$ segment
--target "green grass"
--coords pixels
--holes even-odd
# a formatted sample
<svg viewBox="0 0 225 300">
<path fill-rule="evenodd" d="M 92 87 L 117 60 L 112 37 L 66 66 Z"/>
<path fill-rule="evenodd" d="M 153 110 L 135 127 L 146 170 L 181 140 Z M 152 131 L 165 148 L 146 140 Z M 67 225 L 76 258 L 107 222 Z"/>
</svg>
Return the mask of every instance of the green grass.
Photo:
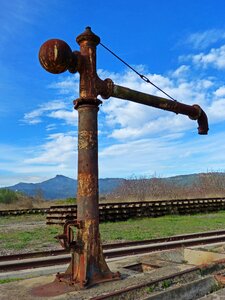
<svg viewBox="0 0 225 300">
<path fill-rule="evenodd" d="M 5 249 L 14 250 L 20 250 L 28 248 L 34 250 L 32 251 L 37 251 L 41 249 L 41 247 L 43 251 L 45 246 L 49 246 L 58 243 L 54 237 L 60 233 L 61 233 L 62 229 L 60 227 L 52 226 L 51 227 L 43 226 L 44 227 L 35 228 L 31 230 L 12 230 L 5 232 L 7 233 L 1 232 L 0 234 L 1 248 Z"/>
<path fill-rule="evenodd" d="M 214 230 L 225 229 L 225 211 L 221 211 L 215 213 L 180 216 L 168 216 L 156 218 L 152 218 L 134 219 L 123 222 L 110 222 L 100 224 L 101 239 L 105 242 L 120 240 L 140 240 L 163 237 L 180 234 Z M 45 216 L 19 216 L 15 217 L 2 217 L 0 220 L 0 224 L 15 224 L 9 228 L 5 227 L 0 227 L 0 240 L 1 248 L 7 250 L 15 250 L 30 249 L 30 251 L 40 251 L 50 246 L 56 245 L 59 243 L 53 238 L 57 235 L 62 233 L 62 227 L 56 226 L 48 226 L 40 224 L 38 227 L 33 227 L 23 230 L 16 227 L 16 223 L 20 224 L 26 222 L 45 220 Z"/>
<path fill-rule="evenodd" d="M 133 220 L 129 220 L 124 222 L 106 223 L 100 224 L 101 234 L 103 241 L 112 240 L 141 240 L 169 236 L 173 235 L 206 231 L 221 229 L 225 229 L 225 211 L 221 211 L 216 213 L 203 214 L 189 215 L 179 216 L 175 215 L 167 216 L 156 218 L 146 218 Z"/>
<path fill-rule="evenodd" d="M 12 282 L 22 280 L 25 278 L 6 278 L 4 279 L 0 279 L 0 284 L 3 284 Z"/>
</svg>

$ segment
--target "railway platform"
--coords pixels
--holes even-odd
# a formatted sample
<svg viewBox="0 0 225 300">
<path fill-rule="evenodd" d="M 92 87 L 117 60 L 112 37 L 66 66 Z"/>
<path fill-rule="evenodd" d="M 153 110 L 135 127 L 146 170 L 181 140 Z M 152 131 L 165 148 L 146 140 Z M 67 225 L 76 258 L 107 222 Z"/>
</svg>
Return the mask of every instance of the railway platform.
<svg viewBox="0 0 225 300">
<path fill-rule="evenodd" d="M 150 299 L 159 300 L 180 299 L 204 299 L 208 300 L 219 299 L 225 299 L 225 292 L 223 278 L 223 274 L 225 274 L 225 243 L 218 243 L 208 245 L 182 248 L 172 250 L 160 251 L 149 254 L 140 254 L 127 257 L 113 258 L 106 260 L 112 271 L 119 271 L 121 274 L 121 280 L 117 280 L 100 284 L 84 290 L 76 290 L 73 286 L 70 291 L 66 293 L 62 293 L 62 289 L 58 290 L 54 283 L 55 275 L 48 275 L 40 268 L 41 273 L 34 275 L 27 273 L 27 277 L 35 277 L 21 280 L 19 270 L 16 275 L 16 281 L 0 285 L 0 299 L 16 299 L 20 300 L 25 299 L 29 300 L 52 299 L 58 299 L 67 300 L 71 299 L 78 300 L 126 299 L 140 299 L 145 300 Z M 42 297 L 40 295 L 36 297 L 33 292 L 37 287 L 41 288 L 48 283 L 49 292 L 48 296 Z M 56 268 L 52 268 L 52 272 L 56 272 Z M 60 269 L 67 268 L 62 265 Z"/>
</svg>

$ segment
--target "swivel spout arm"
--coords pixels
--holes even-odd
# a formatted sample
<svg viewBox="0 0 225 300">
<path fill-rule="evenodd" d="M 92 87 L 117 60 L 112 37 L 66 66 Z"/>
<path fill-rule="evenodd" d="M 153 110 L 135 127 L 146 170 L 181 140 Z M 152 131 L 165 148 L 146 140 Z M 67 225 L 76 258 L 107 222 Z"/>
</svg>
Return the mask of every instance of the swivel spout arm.
<svg viewBox="0 0 225 300">
<path fill-rule="evenodd" d="M 90 102 L 94 104 L 99 104 L 100 102 L 96 96 L 101 95 L 105 100 L 111 96 L 118 98 L 129 100 L 134 102 L 173 112 L 177 114 L 183 114 L 194 120 L 198 120 L 198 133 L 202 135 L 206 135 L 208 131 L 208 121 L 205 112 L 197 105 L 190 106 L 179 102 L 132 90 L 128 88 L 117 85 L 115 85 L 111 79 L 102 80 L 97 76 L 96 69 L 96 46 L 101 39 L 92 33 L 90 28 L 88 26 L 85 32 L 77 37 L 77 41 L 80 45 L 80 52 L 76 51 L 72 51 L 68 44 L 61 40 L 54 39 L 45 42 L 42 46 L 39 53 L 39 59 L 43 67 L 49 72 L 56 74 L 69 70 L 72 73 L 80 72 L 80 97 L 75 103 L 75 108 L 77 109 L 81 102 L 86 104 Z"/>
<path fill-rule="evenodd" d="M 206 113 L 203 111 L 199 105 L 192 105 L 194 106 L 184 104 L 177 101 L 174 101 L 160 97 L 140 92 L 132 90 L 128 88 L 117 85 L 113 85 L 112 93 L 111 96 L 117 98 L 129 100 L 138 103 L 173 112 L 179 114 L 187 115 L 190 119 L 197 120 L 198 124 L 198 134 L 205 135 L 207 134 L 209 129 L 208 126 L 208 121 Z"/>
</svg>

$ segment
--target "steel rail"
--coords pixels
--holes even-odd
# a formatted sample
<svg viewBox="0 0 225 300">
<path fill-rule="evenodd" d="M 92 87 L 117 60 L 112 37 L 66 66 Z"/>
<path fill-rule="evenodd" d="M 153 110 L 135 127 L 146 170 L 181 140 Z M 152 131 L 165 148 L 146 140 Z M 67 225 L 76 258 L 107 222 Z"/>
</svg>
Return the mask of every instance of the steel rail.
<svg viewBox="0 0 225 300">
<path fill-rule="evenodd" d="M 194 233 L 179 235 L 172 236 L 160 238 L 151 239 L 139 241 L 135 241 L 123 242 L 113 243 L 103 244 L 102 246 L 104 250 L 111 249 L 113 249 L 125 247 L 131 247 L 144 245 L 148 244 L 159 243 L 164 243 L 172 241 L 180 241 L 188 239 L 200 238 L 205 237 L 216 236 L 225 235 L 225 230 L 213 230 L 215 231 L 202 232 Z M 19 260 L 33 258 L 47 257 L 47 256 L 51 257 L 55 256 L 62 255 L 69 253 L 69 251 L 64 249 L 57 249 L 59 250 L 40 251 L 38 252 L 24 253 L 9 255 L 0 256 L 0 262 L 6 261 Z"/>
<path fill-rule="evenodd" d="M 129 242 L 122 243 L 108 244 L 103 245 L 103 251 L 105 258 L 109 259 L 119 257 L 149 253 L 157 251 L 169 250 L 184 247 L 202 245 L 216 243 L 221 242 L 225 242 L 225 230 L 219 230 L 221 231 L 199 232 L 201 233 L 192 234 L 180 235 L 163 238 L 149 240 Z M 7 271 L 12 271 L 33 268 L 45 267 L 50 266 L 64 264 L 69 263 L 70 257 L 69 252 L 64 250 L 51 250 L 53 251 L 48 251 L 5 256 L 0 256 L 0 272 Z"/>
<path fill-rule="evenodd" d="M 200 205 L 201 203 L 205 204 L 213 202 L 213 204 L 220 204 L 225 206 L 225 197 L 212 197 L 208 198 L 204 198 L 182 199 L 170 199 L 151 201 L 119 202 L 100 203 L 99 205 L 100 213 L 108 208 L 114 208 L 118 210 L 123 209 L 128 207 L 133 208 L 138 208 L 142 205 L 154 206 L 156 207 L 162 205 L 170 204 L 174 206 L 179 205 L 185 204 L 186 205 L 191 204 L 192 207 L 195 203 Z M 61 213 L 68 213 L 69 209 L 72 212 L 76 212 L 77 207 L 74 203 L 74 205 L 62 205 L 52 206 L 49 208 L 39 208 L 27 209 L 5 210 L 0 210 L 0 216 L 13 216 L 25 214 L 51 214 L 55 212 L 54 209 L 62 209 Z M 62 210 L 65 209 L 65 211 Z"/>
<path fill-rule="evenodd" d="M 149 201 L 137 202 L 109 203 L 103 203 L 99 205 L 99 210 L 100 222 L 109 221 L 121 221 L 126 220 L 130 218 L 145 217 L 157 217 L 166 215 L 177 214 L 177 215 L 182 214 L 202 213 L 207 212 L 216 211 L 225 209 L 225 197 L 221 198 L 205 198 L 168 200 Z M 71 206 L 52 206 L 47 216 L 47 224 L 49 225 L 54 224 L 59 225 L 63 225 L 66 220 L 76 219 L 77 214 L 75 205 Z"/>
<path fill-rule="evenodd" d="M 90 298 L 90 300 L 96 300 L 115 299 L 129 299 L 129 297 L 125 297 L 129 294 L 129 292 L 140 290 L 143 288 L 148 288 L 149 286 L 153 286 L 159 283 L 160 282 L 164 282 L 168 280 L 173 280 L 173 279 L 182 277 L 183 275 L 187 275 L 191 273 L 200 271 L 200 268 L 197 266 L 195 266 L 189 269 L 177 272 L 174 274 L 170 275 L 166 275 L 160 278 L 156 279 L 151 279 L 150 281 L 126 287 L 120 290 L 118 290 L 111 292 L 105 293 L 101 295 Z M 145 298 L 146 300 L 149 298 Z M 121 298 L 119 297 L 122 296 Z"/>
<path fill-rule="evenodd" d="M 49 212 L 50 208 L 34 208 L 30 209 L 17 209 L 11 210 L 13 209 L 7 210 L 0 210 L 0 216 L 8 216 L 12 215 L 13 216 L 25 214 L 45 214 Z"/>
</svg>

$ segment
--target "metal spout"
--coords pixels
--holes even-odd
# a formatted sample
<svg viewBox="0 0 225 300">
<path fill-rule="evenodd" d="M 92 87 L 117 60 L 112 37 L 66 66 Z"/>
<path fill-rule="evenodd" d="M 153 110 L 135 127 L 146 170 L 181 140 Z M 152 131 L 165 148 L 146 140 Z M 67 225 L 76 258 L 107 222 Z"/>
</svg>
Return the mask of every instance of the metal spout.
<svg viewBox="0 0 225 300">
<path fill-rule="evenodd" d="M 198 134 L 203 135 L 207 135 L 209 129 L 208 124 L 208 119 L 206 114 L 201 108 L 201 114 L 199 118 L 197 120 L 199 126 L 198 129 Z"/>
<path fill-rule="evenodd" d="M 181 114 L 186 115 L 193 120 L 197 120 L 199 126 L 198 129 L 198 134 L 205 135 L 207 134 L 209 129 L 208 126 L 208 121 L 206 113 L 202 110 L 200 106 L 195 104 L 193 106 L 181 103 L 177 101 L 174 101 L 164 98 L 148 94 L 137 91 L 124 87 L 116 85 L 113 85 L 113 90 L 111 96 L 114 97 L 127 100 L 134 102 L 161 109 L 173 112 L 177 114 Z"/>
</svg>

